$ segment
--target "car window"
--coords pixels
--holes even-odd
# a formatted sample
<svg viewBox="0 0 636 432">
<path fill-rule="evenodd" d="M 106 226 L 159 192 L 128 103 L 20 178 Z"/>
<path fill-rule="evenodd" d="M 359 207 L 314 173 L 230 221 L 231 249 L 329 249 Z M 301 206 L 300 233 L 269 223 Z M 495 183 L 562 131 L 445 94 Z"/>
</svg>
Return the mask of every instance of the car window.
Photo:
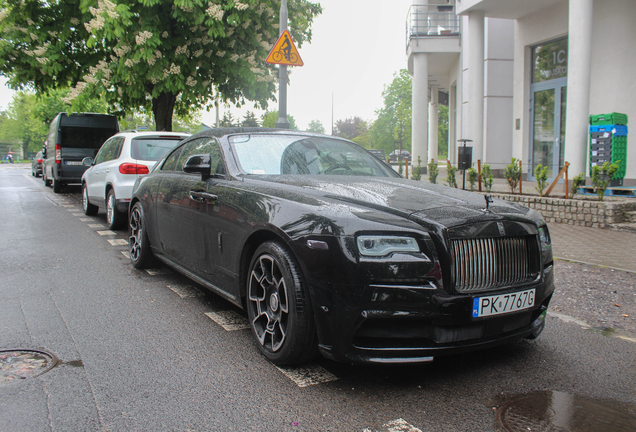
<svg viewBox="0 0 636 432">
<path fill-rule="evenodd" d="M 180 155 L 183 150 L 184 145 L 181 145 L 170 154 L 166 159 L 161 168 L 161 171 L 166 172 L 171 171 L 175 171 L 176 166 Z"/>
<path fill-rule="evenodd" d="M 211 142 L 210 158 L 211 166 L 211 174 L 215 174 L 224 175 L 227 173 L 225 167 L 222 154 L 219 145 L 217 141 L 213 139 Z"/>
<path fill-rule="evenodd" d="M 295 135 L 234 135 L 229 138 L 232 148 L 242 169 L 249 174 L 275 175 L 284 174 L 307 175 L 347 175 L 393 177 L 398 176 L 393 170 L 383 164 L 378 159 L 356 144 L 342 140 L 338 140 L 325 137 L 300 136 Z"/>
<path fill-rule="evenodd" d="M 118 139 L 117 143 L 114 147 L 112 153 L 108 156 L 110 156 L 109 160 L 111 160 L 118 159 L 121 155 L 123 144 L 125 140 L 122 136 L 121 138 Z"/>
<path fill-rule="evenodd" d="M 109 160 L 107 155 L 111 154 L 113 149 L 116 145 L 120 138 L 112 138 L 105 142 L 100 149 L 94 159 L 94 164 L 98 164 Z"/>
<path fill-rule="evenodd" d="M 217 141 L 213 138 L 206 137 L 204 138 L 195 139 L 186 143 L 177 162 L 175 170 L 178 171 L 183 171 L 184 164 L 190 156 L 201 154 L 210 154 L 216 142 Z"/>
<path fill-rule="evenodd" d="M 182 137 L 167 138 L 165 137 L 142 137 L 131 140 L 131 157 L 136 160 L 155 161 L 159 160 L 172 149 L 184 138 Z"/>
</svg>

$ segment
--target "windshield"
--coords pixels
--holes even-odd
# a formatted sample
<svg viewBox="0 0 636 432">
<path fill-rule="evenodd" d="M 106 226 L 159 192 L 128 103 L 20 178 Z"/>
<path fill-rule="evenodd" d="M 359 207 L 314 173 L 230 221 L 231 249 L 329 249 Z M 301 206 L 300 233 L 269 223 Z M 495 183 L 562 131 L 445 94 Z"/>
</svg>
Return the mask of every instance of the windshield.
<svg viewBox="0 0 636 432">
<path fill-rule="evenodd" d="M 360 146 L 350 142 L 322 137 L 316 137 L 285 135 L 270 135 L 246 134 L 230 136 L 229 140 L 240 167 L 249 174 L 274 175 L 286 174 L 309 175 L 339 175 L 362 176 L 399 177 L 398 174 Z"/>
</svg>

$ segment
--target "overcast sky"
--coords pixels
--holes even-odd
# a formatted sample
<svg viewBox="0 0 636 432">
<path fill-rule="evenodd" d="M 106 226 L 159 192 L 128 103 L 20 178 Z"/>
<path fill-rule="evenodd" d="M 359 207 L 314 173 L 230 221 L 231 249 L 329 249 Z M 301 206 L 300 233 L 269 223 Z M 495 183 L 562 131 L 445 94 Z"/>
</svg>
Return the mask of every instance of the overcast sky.
<svg viewBox="0 0 636 432">
<path fill-rule="evenodd" d="M 377 109 L 383 106 L 381 94 L 385 85 L 390 84 L 395 73 L 406 66 L 405 23 L 411 0 L 316 0 L 323 6 L 323 13 L 314 21 L 312 42 L 299 48 L 299 53 L 304 63 L 304 67 L 290 67 L 290 84 L 288 90 L 288 113 L 293 115 L 299 128 L 304 130 L 312 120 L 319 120 L 329 134 L 332 115 L 332 93 L 333 97 L 333 121 L 358 116 L 365 120 L 373 120 Z M 0 109 L 5 109 L 11 99 L 11 93 L 4 84 L 6 80 L 2 78 L 0 82 Z M 263 112 L 255 110 L 249 102 L 242 110 L 230 109 L 235 118 L 244 116 L 245 110 L 253 110 L 259 117 Z M 204 112 L 202 121 L 210 126 L 215 123 L 215 112 Z M 278 109 L 277 103 L 270 103 L 271 109 Z"/>
</svg>

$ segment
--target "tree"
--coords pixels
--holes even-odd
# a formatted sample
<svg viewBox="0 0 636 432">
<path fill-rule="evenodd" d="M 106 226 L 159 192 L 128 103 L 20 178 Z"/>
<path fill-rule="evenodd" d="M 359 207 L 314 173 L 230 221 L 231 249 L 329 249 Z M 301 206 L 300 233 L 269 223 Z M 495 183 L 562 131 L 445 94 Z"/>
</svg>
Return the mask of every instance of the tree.
<svg viewBox="0 0 636 432">
<path fill-rule="evenodd" d="M 232 113 L 228 111 L 228 112 L 224 113 L 223 119 L 220 122 L 220 127 L 234 127 L 238 125 L 238 123 L 233 117 Z"/>
<path fill-rule="evenodd" d="M 119 0 L 117 5 L 110 0 L 71 0 L 46 2 L 1 0 L 3 17 L 0 27 L 3 36 L 0 45 L 0 74 L 9 77 L 10 84 L 17 89 L 29 84 L 39 91 L 73 86 L 67 100 L 78 108 L 84 100 L 103 95 L 113 112 L 120 117 L 139 109 L 146 113 L 153 112 L 157 130 L 172 130 L 172 114 L 185 115 L 212 101 L 217 94 L 224 101 L 241 106 L 248 100 L 265 109 L 274 96 L 277 68 L 263 62 L 279 33 L 277 13 L 280 5 L 277 0 L 262 0 L 257 4 L 235 0 Z M 312 38 L 311 25 L 315 16 L 322 12 L 321 6 L 306 0 L 288 0 L 290 30 L 298 46 Z"/>
<path fill-rule="evenodd" d="M 325 134 L 325 130 L 322 124 L 319 120 L 312 120 L 309 124 L 307 130 L 308 131 L 310 132 L 321 133 Z"/>
<path fill-rule="evenodd" d="M 411 77 L 406 69 L 402 69 L 398 73 L 394 74 L 394 78 L 391 84 L 385 87 L 382 93 L 384 101 L 384 107 L 375 112 L 379 116 L 372 126 L 371 131 L 371 139 L 375 147 L 384 150 L 389 153 L 396 148 L 410 149 L 411 141 L 412 95 L 412 81 Z"/>
<path fill-rule="evenodd" d="M 242 127 L 257 127 L 259 126 L 258 121 L 254 113 L 250 111 L 247 111 L 243 121 L 241 124 Z"/>
<path fill-rule="evenodd" d="M 33 109 L 36 103 L 36 97 L 34 93 L 25 91 L 15 93 L 2 120 L 2 129 L 0 132 L 0 141 L 14 143 L 15 147 L 21 146 L 23 155 L 26 157 L 30 151 L 37 151 L 41 149 L 46 138 L 48 127 L 32 115 Z"/>
<path fill-rule="evenodd" d="M 275 128 L 279 115 L 278 110 L 274 111 L 269 111 L 263 114 L 261 123 L 262 127 L 269 128 Z M 287 113 L 287 119 L 290 125 L 289 129 L 293 130 L 297 130 L 298 128 L 296 124 L 295 120 L 293 116 Z"/>
<path fill-rule="evenodd" d="M 334 135 L 352 140 L 362 134 L 366 133 L 368 129 L 367 123 L 359 117 L 354 117 L 346 119 L 337 121 L 333 131 Z"/>
</svg>

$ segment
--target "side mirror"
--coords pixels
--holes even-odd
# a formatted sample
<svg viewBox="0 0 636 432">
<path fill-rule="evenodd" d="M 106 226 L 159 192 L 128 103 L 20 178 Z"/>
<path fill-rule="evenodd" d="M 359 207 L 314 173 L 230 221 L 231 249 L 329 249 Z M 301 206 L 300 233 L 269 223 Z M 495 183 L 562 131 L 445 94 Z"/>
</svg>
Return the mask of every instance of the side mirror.
<svg viewBox="0 0 636 432">
<path fill-rule="evenodd" d="M 189 157 L 183 167 L 184 172 L 189 173 L 197 173 L 201 174 L 203 180 L 205 180 L 211 176 L 211 159 L 209 154 L 203 154 L 201 155 L 194 155 Z"/>
<path fill-rule="evenodd" d="M 82 160 L 82 165 L 87 166 L 91 166 L 93 163 L 93 158 L 91 157 L 87 157 Z"/>
</svg>

